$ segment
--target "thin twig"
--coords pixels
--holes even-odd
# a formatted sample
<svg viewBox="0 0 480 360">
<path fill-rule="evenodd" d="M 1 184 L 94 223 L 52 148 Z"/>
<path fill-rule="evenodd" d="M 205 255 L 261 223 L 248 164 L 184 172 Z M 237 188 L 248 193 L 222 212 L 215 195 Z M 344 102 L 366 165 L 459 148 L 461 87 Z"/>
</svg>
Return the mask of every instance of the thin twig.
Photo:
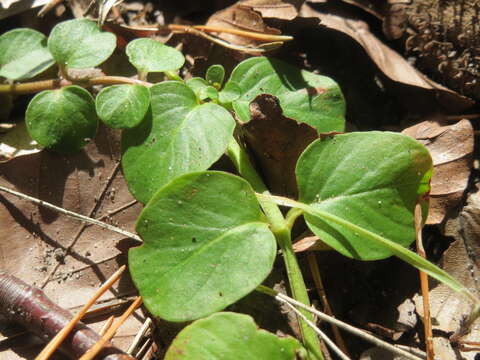
<svg viewBox="0 0 480 360">
<path fill-rule="evenodd" d="M 324 289 L 323 283 L 318 266 L 315 253 L 311 252 L 307 252 L 307 258 L 309 265 L 316 287 L 319 296 L 323 306 L 324 312 L 329 315 L 333 317 L 333 314 Z M 350 356 L 345 343 L 341 335 L 337 326 L 331 324 L 332 329 L 336 342 L 339 346 L 343 353 L 344 353 L 348 356 Z"/>
<path fill-rule="evenodd" d="M 294 306 L 287 302 L 285 304 L 308 324 L 322 339 L 342 360 L 350 360 L 349 356 L 345 355 L 330 339 L 327 335 L 320 330 L 313 322 L 308 319 L 297 309 Z"/>
<path fill-rule="evenodd" d="M 142 304 L 142 299 L 139 295 L 136 299 L 119 319 L 109 329 L 106 334 L 104 334 L 100 340 L 82 356 L 79 360 L 91 360 L 100 352 L 104 345 L 106 343 L 112 338 L 118 329 L 135 310 Z"/>
<path fill-rule="evenodd" d="M 50 209 L 84 222 L 98 226 L 103 228 L 120 234 L 127 237 L 140 241 L 142 241 L 138 235 L 131 233 L 122 229 L 77 213 L 67 210 L 44 201 L 27 195 L 2 186 L 0 186 L 0 191 L 3 191 L 29 201 L 36 204 Z"/>
<path fill-rule="evenodd" d="M 72 85 L 74 82 L 66 79 L 52 79 L 48 80 L 21 83 L 5 84 L 0 84 L 0 94 L 31 94 L 40 92 L 46 90 L 58 89 L 67 86 Z M 152 86 L 152 83 L 126 77 L 116 76 L 101 76 L 79 81 L 75 81 L 76 86 L 89 87 L 96 85 L 132 84 L 142 85 L 148 87 Z"/>
<path fill-rule="evenodd" d="M 419 271 L 419 275 L 420 279 L 424 314 L 423 318 L 427 360 L 434 360 L 433 334 L 432 329 L 432 325 L 430 311 L 429 292 L 428 277 L 426 273 L 420 270 Z M 414 215 L 416 236 L 416 242 L 417 252 L 421 257 L 426 258 L 422 237 L 422 209 L 419 201 L 416 203 Z"/>
<path fill-rule="evenodd" d="M 261 285 L 256 290 L 273 297 L 277 300 L 283 303 L 289 303 L 306 310 L 318 316 L 319 319 L 334 324 L 340 328 L 365 340 L 375 345 L 393 353 L 403 356 L 408 359 L 413 360 L 420 360 L 426 358 L 425 354 L 420 355 L 423 357 L 416 356 L 409 352 L 399 348 L 391 344 L 379 339 L 372 335 L 364 331 L 328 315 L 312 307 L 306 305 L 274 290 Z"/>
<path fill-rule="evenodd" d="M 84 315 L 97 300 L 101 296 L 109 289 L 113 286 L 113 285 L 119 278 L 126 268 L 124 264 L 104 283 L 75 316 L 71 319 L 69 323 L 53 338 L 36 358 L 35 360 L 47 360 L 55 351 L 72 330 L 81 319 Z"/>
<path fill-rule="evenodd" d="M 144 336 L 145 334 L 152 324 L 152 321 L 150 317 L 147 317 L 144 323 L 139 331 L 136 335 L 134 339 L 129 347 L 126 352 L 130 355 L 133 355 L 134 350 L 137 348 L 141 340 Z"/>
<path fill-rule="evenodd" d="M 99 333 L 100 336 L 104 336 L 108 330 L 109 330 L 112 325 L 115 318 L 115 316 L 111 315 L 113 316 L 110 316 L 102 327 Z"/>
</svg>

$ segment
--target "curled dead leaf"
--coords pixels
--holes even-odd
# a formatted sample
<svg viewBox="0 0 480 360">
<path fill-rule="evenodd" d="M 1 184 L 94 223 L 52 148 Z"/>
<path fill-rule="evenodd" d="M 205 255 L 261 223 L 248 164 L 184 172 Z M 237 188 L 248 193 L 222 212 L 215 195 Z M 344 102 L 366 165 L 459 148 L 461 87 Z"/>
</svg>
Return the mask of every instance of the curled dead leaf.
<svg viewBox="0 0 480 360">
<path fill-rule="evenodd" d="M 449 211 L 458 206 L 462 198 L 467 185 L 473 163 L 474 132 L 471 123 L 467 120 L 462 120 L 454 125 L 446 125 L 433 121 L 426 121 L 406 129 L 402 132 L 416 139 L 428 148 L 432 157 L 434 166 L 434 171 L 431 182 L 430 201 L 430 206 L 429 215 L 426 222 L 428 224 L 438 224 L 443 222 Z"/>
<path fill-rule="evenodd" d="M 304 123 L 300 123 L 290 118 L 283 116 L 278 100 L 274 95 L 262 94 L 256 97 L 250 105 L 251 120 L 242 126 L 245 140 L 249 148 L 253 152 L 270 190 L 275 194 L 295 197 L 297 193 L 295 170 L 296 163 L 301 153 L 312 141 L 318 137 L 317 131 L 312 127 Z"/>
<path fill-rule="evenodd" d="M 241 0 L 235 4 L 212 15 L 207 22 L 206 26 L 218 27 L 236 30 L 249 31 L 273 35 L 278 35 L 282 32 L 278 29 L 270 26 L 264 21 L 264 18 L 270 18 L 289 21 L 297 17 L 298 11 L 304 0 Z M 262 45 L 262 41 L 233 34 L 220 33 L 218 37 L 232 44 L 243 46 L 255 47 L 256 48 Z"/>
<path fill-rule="evenodd" d="M 37 153 L 42 150 L 41 146 L 31 138 L 26 129 L 25 123 L 21 122 L 5 133 L 0 135 L 0 162 L 6 162 L 15 158 L 21 156 L 29 155 Z"/>
</svg>

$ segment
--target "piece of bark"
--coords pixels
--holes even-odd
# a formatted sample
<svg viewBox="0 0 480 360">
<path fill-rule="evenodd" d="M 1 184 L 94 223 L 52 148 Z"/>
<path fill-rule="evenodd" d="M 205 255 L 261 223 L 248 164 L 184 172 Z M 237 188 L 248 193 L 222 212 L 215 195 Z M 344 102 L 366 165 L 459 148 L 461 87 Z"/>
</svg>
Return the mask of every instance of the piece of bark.
<svg viewBox="0 0 480 360">
<path fill-rule="evenodd" d="M 0 270 L 0 314 L 7 319 L 15 322 L 21 325 L 38 336 L 44 341 L 48 341 L 56 335 L 69 321 L 73 316 L 68 312 L 54 303 L 39 289 L 27 284 L 15 277 Z M 82 323 L 78 323 L 67 338 L 63 341 L 61 349 L 68 356 L 73 359 L 77 359 L 89 349 L 101 338 L 98 334 Z M 135 359 L 116 347 L 111 343 L 107 343 L 96 359 L 107 360 L 133 360 Z"/>
</svg>

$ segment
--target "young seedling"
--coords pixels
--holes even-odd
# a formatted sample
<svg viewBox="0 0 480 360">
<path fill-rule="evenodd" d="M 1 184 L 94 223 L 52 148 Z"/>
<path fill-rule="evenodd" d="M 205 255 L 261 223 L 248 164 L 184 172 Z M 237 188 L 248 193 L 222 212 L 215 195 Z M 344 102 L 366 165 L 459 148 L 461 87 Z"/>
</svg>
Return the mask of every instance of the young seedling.
<svg viewBox="0 0 480 360">
<path fill-rule="evenodd" d="M 311 302 L 292 246 L 291 230 L 297 218 L 303 215 L 309 229 L 332 248 L 346 256 L 361 260 L 376 260 L 395 255 L 473 300 L 477 306 L 472 317 L 478 316 L 478 299 L 450 275 L 406 248 L 415 240 L 414 211 L 419 198 L 426 219 L 432 163 L 428 150 L 408 136 L 389 132 L 340 133 L 345 130 L 345 104 L 340 88 L 332 79 L 295 68 L 281 61 L 264 57 L 250 58 L 237 65 L 225 83 L 225 70 L 219 65 L 208 68 L 206 79 L 194 78 L 184 82 L 177 72 L 184 65 L 184 56 L 176 50 L 151 39 L 137 39 L 127 45 L 126 54 L 138 71 L 139 80 L 108 76 L 76 80 L 69 75 L 69 69 L 98 66 L 110 56 L 115 46 L 115 35 L 100 31 L 92 21 L 74 20 L 58 24 L 48 39 L 48 51 L 40 35 L 21 30 L 30 37 L 29 45 L 0 58 L 0 75 L 11 81 L 30 78 L 36 69 L 45 69 L 54 59 L 63 78 L 35 84 L 0 85 L 0 93 L 39 92 L 28 106 L 26 120 L 30 136 L 50 150 L 68 153 L 79 149 L 96 134 L 97 116 L 108 126 L 122 129 L 122 168 L 130 191 L 145 207 L 138 219 L 136 229 L 144 245 L 129 250 L 129 269 L 146 307 L 153 316 L 172 321 L 196 321 L 179 334 L 166 358 L 212 359 L 211 354 L 233 354 L 228 358 L 237 359 L 249 349 L 249 359 L 279 358 L 292 359 L 305 351 L 294 339 L 281 339 L 256 329 L 253 321 L 242 314 L 217 313 L 257 288 L 272 270 L 278 246 L 282 251 L 293 296 L 302 306 L 300 318 L 302 340 L 308 359 L 323 359 L 316 330 L 312 326 L 313 315 L 307 310 Z M 276 97 L 286 120 L 308 125 L 320 137 L 304 149 L 296 164 L 295 173 L 299 196 L 295 199 L 273 196 L 252 164 L 241 140 L 234 136 L 235 130 L 251 121 L 250 104 L 260 94 L 270 94 Z M 239 175 L 207 170 L 225 153 L 230 157 Z M 0 36 L 0 48 L 13 45 L 18 38 L 8 33 Z M 24 57 L 37 51 L 44 55 L 41 62 L 23 64 Z M 162 72 L 167 80 L 153 84 L 146 81 L 150 72 Z M 93 85 L 107 85 L 94 100 L 86 88 Z M 238 338 L 238 333 L 244 333 L 245 342 L 224 347 Z M 13 72 L 11 64 L 17 62 L 26 68 Z M 286 218 L 278 206 L 292 207 Z M 209 329 L 211 335 L 206 336 L 202 329 Z"/>
</svg>

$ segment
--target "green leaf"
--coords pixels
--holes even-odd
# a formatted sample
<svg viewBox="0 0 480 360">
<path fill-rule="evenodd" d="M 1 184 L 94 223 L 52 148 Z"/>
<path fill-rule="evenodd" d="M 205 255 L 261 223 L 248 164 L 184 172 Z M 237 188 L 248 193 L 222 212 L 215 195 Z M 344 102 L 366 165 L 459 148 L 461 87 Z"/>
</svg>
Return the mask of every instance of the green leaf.
<svg viewBox="0 0 480 360">
<path fill-rule="evenodd" d="M 219 101 L 222 105 L 226 106 L 231 107 L 231 103 L 239 98 L 242 94 L 242 90 L 238 84 L 233 81 L 228 81 L 225 86 L 219 93 Z"/>
<path fill-rule="evenodd" d="M 206 81 L 211 85 L 218 89 L 220 88 L 223 82 L 225 74 L 225 70 L 223 66 L 221 65 L 212 65 L 207 69 L 206 76 Z"/>
<path fill-rule="evenodd" d="M 96 111 L 101 120 L 109 126 L 113 128 L 125 129 L 135 127 L 144 119 L 150 104 L 150 92 L 146 87 L 139 85 L 115 85 L 104 88 L 96 98 Z"/>
<path fill-rule="evenodd" d="M 56 62 L 62 66 L 70 68 L 85 68 L 94 67 L 105 61 L 113 52 L 116 46 L 116 38 L 114 34 L 107 32 L 102 32 L 94 21 L 83 19 L 74 19 L 57 24 L 53 29 L 48 40 L 48 48 L 52 54 Z"/>
<path fill-rule="evenodd" d="M 251 187 L 245 180 L 227 173 L 208 171 L 209 172 L 190 173 L 177 178 L 158 191 L 142 212 L 137 223 L 136 230 L 144 241 L 143 245 L 129 251 L 129 267 L 134 282 L 144 300 L 146 306 L 152 314 L 170 321 L 185 321 L 202 317 L 222 309 L 238 300 L 252 291 L 264 280 L 271 270 L 276 252 L 275 238 L 264 221 L 258 202 Z"/>
<path fill-rule="evenodd" d="M 97 128 L 97 119 L 94 101 L 89 92 L 78 86 L 70 86 L 60 89 L 43 91 L 35 96 L 29 104 L 26 113 L 26 122 L 28 131 L 31 137 L 41 145 L 62 153 L 70 153 L 79 150 L 95 136 Z"/>
<path fill-rule="evenodd" d="M 136 67 L 138 71 L 145 73 L 152 72 L 162 72 L 176 70 L 183 66 L 185 59 L 182 53 L 174 48 L 165 45 L 161 42 L 146 38 L 132 40 L 126 47 L 126 52 L 131 63 Z"/>
<path fill-rule="evenodd" d="M 476 304 L 480 304 L 480 300 L 457 280 L 449 274 L 424 258 L 397 243 L 337 216 L 320 209 L 313 206 L 289 199 L 276 196 L 257 194 L 257 197 L 266 200 L 272 200 L 279 205 L 301 209 L 310 216 L 336 224 L 345 229 L 349 229 L 354 232 L 363 237 L 363 240 L 379 248 L 383 247 L 399 258 L 448 286 L 455 291 L 461 292 Z"/>
<path fill-rule="evenodd" d="M 232 136 L 235 125 L 235 121 L 227 110 L 220 106 L 212 103 L 198 104 L 194 93 L 186 84 L 176 81 L 165 81 L 150 88 L 152 113 L 137 127 L 124 131 L 122 141 L 123 154 L 122 163 L 125 177 L 131 192 L 139 201 L 146 203 L 157 190 L 174 178 L 189 172 L 206 170 L 222 156 Z"/>
<path fill-rule="evenodd" d="M 54 62 L 52 56 L 48 50 L 46 38 L 43 34 L 35 30 L 22 28 L 13 30 L 5 33 L 0 37 L 0 76 L 12 80 L 25 80 L 31 78 L 49 68 Z"/>
<path fill-rule="evenodd" d="M 165 356 L 165 360 L 264 360 L 268 359 L 277 360 L 296 360 L 296 352 L 301 349 L 300 343 L 292 337 L 281 338 L 269 332 L 258 328 L 253 319 L 247 315 L 235 313 L 224 312 L 213 314 L 207 318 L 198 320 L 183 329 L 173 341 Z"/>
<path fill-rule="evenodd" d="M 343 131 L 345 124 L 344 116 L 345 110 L 345 102 L 339 86 L 330 78 L 298 69 L 279 60 L 262 57 L 254 57 L 244 61 L 235 68 L 226 86 L 232 81 L 241 88 L 241 97 L 233 101 L 233 107 L 242 122 L 250 121 L 249 103 L 258 95 L 264 93 L 271 94 L 278 97 L 285 116 L 301 122 L 304 122 L 315 128 L 320 132 Z"/>
<path fill-rule="evenodd" d="M 186 85 L 192 90 L 200 101 L 202 101 L 206 99 L 207 98 L 206 89 L 209 86 L 206 80 L 202 78 L 198 77 L 194 77 L 186 81 Z"/>
<path fill-rule="evenodd" d="M 384 132 L 358 132 L 320 139 L 312 143 L 304 152 L 298 161 L 296 170 L 300 201 L 313 207 L 337 216 L 372 232 L 385 237 L 403 246 L 407 246 L 415 240 L 414 221 L 414 210 L 417 200 L 428 192 L 432 166 L 432 161 L 428 151 L 425 147 L 408 136 L 396 133 Z M 381 259 L 392 255 L 391 251 L 368 241 L 347 227 L 307 215 L 306 219 L 309 227 L 320 239 L 344 255 L 358 259 L 366 260 Z"/>
</svg>

